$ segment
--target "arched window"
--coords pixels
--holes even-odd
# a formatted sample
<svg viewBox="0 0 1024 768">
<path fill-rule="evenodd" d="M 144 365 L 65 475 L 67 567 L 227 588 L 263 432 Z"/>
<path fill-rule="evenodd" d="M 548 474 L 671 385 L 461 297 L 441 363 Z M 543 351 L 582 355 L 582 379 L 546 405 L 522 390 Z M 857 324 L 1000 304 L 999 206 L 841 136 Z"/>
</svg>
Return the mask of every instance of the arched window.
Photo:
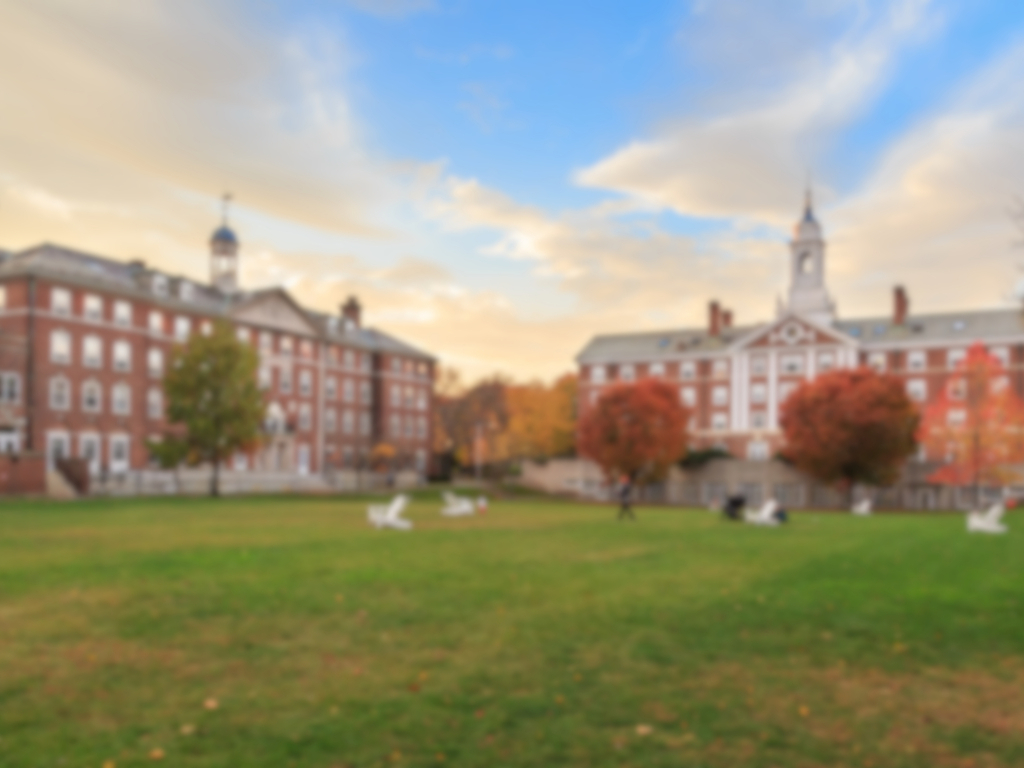
<svg viewBox="0 0 1024 768">
<path fill-rule="evenodd" d="M 83 412 L 90 413 L 99 413 L 102 408 L 102 392 L 101 385 L 92 379 L 83 383 L 81 391 L 82 405 Z"/>
<path fill-rule="evenodd" d="M 814 269 L 814 262 L 812 254 L 807 251 L 800 253 L 799 260 L 799 272 L 802 274 L 811 274 Z"/>
<path fill-rule="evenodd" d="M 63 376 L 58 376 L 50 379 L 49 386 L 49 403 L 52 410 L 65 411 L 70 409 L 70 384 L 67 378 Z"/>
<path fill-rule="evenodd" d="M 125 383 L 119 383 L 114 385 L 111 391 L 111 409 L 114 414 L 119 415 L 129 415 L 131 411 L 131 394 L 130 387 Z"/>
</svg>

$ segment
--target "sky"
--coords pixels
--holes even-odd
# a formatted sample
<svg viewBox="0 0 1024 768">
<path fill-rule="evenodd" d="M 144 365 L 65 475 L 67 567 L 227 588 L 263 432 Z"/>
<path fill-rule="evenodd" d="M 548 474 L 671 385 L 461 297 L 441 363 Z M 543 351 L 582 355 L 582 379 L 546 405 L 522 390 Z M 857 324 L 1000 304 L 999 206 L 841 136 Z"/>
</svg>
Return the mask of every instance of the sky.
<svg viewBox="0 0 1024 768">
<path fill-rule="evenodd" d="M 353 293 L 363 302 L 365 321 L 431 352 L 469 380 L 499 372 L 517 379 L 550 378 L 573 368 L 574 357 L 595 334 L 703 325 L 711 298 L 732 308 L 739 324 L 769 321 L 787 284 L 789 238 L 809 185 L 828 243 L 827 280 L 843 318 L 889 314 L 894 284 L 907 286 L 912 313 L 1011 306 L 1024 257 L 1010 212 L 1024 194 L 1024 6 L 1004 0 L 587 0 L 19 0 L 0 0 L 0 248 L 15 250 L 46 241 L 206 280 L 209 235 L 219 223 L 222 193 L 233 194 L 230 222 L 241 240 L 241 281 L 246 289 L 280 284 L 313 309 L 333 311 Z"/>
</svg>

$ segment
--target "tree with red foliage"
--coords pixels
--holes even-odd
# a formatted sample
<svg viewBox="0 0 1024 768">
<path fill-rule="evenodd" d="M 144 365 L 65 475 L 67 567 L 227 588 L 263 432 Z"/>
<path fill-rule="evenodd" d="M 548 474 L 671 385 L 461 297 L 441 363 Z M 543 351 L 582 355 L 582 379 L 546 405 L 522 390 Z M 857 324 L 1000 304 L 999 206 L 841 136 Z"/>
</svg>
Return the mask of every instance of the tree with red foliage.
<svg viewBox="0 0 1024 768">
<path fill-rule="evenodd" d="M 609 482 L 624 475 L 633 483 L 645 483 L 663 479 L 671 465 L 681 458 L 686 449 L 689 412 L 680 402 L 675 388 L 657 379 L 645 379 L 637 383 L 615 385 L 605 390 L 595 405 L 588 410 L 580 421 L 577 447 L 580 454 L 593 460 L 600 466 Z"/>
<path fill-rule="evenodd" d="M 919 421 L 919 412 L 907 395 L 902 381 L 896 377 L 861 368 L 853 370 L 838 370 L 822 374 L 814 380 L 803 383 L 782 405 L 780 422 L 786 439 L 783 455 L 808 474 L 825 484 L 837 484 L 851 492 L 856 482 L 885 487 L 895 482 L 905 461 L 916 450 L 915 435 Z"/>
<path fill-rule="evenodd" d="M 972 485 L 977 499 L 982 485 L 1004 485 L 1015 476 L 1009 466 L 1024 459 L 1024 441 L 1021 434 L 1024 421 L 1024 406 L 1010 385 L 1009 378 L 1001 362 L 979 342 L 970 347 L 965 357 L 954 369 L 941 396 L 932 403 L 926 411 L 920 435 L 932 455 L 948 456 L 947 462 L 929 477 L 932 482 L 954 485 Z"/>
</svg>

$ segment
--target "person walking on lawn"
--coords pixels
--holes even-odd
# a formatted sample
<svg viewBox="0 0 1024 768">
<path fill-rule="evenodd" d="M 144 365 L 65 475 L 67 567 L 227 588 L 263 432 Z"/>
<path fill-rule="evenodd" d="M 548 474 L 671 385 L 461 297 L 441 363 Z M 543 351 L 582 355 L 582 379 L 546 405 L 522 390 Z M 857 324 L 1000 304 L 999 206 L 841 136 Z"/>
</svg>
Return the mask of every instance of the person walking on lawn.
<svg viewBox="0 0 1024 768">
<path fill-rule="evenodd" d="M 617 518 L 619 520 L 627 518 L 631 519 L 635 521 L 636 517 L 633 511 L 631 503 L 632 499 L 632 479 L 624 475 L 621 480 L 619 492 L 620 506 Z"/>
</svg>

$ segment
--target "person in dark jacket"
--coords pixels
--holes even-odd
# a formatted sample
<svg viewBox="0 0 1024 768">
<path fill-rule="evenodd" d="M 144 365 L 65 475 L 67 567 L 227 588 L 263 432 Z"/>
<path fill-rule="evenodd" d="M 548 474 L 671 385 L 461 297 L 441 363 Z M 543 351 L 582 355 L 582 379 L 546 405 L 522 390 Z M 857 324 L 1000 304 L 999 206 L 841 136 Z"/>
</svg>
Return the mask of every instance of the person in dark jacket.
<svg viewBox="0 0 1024 768">
<path fill-rule="evenodd" d="M 740 494 L 736 494 L 728 497 L 723 508 L 723 513 L 728 520 L 737 521 L 741 520 L 742 513 L 746 504 L 746 497 Z"/>
<path fill-rule="evenodd" d="M 617 518 L 619 520 L 627 518 L 631 519 L 635 521 L 636 517 L 631 506 L 633 488 L 631 479 L 627 476 L 623 476 L 620 482 L 619 494 L 620 506 Z"/>
</svg>

